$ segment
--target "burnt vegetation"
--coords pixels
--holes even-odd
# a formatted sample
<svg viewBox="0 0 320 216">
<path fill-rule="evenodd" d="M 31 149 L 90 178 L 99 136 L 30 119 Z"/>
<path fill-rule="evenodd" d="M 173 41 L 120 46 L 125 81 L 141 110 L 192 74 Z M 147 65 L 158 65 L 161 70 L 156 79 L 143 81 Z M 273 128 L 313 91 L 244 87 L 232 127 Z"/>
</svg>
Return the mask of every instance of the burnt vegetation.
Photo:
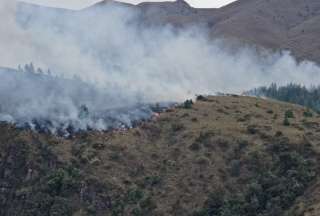
<svg viewBox="0 0 320 216">
<path fill-rule="evenodd" d="M 152 119 L 154 113 L 164 112 L 170 107 L 175 106 L 175 103 L 170 102 L 158 103 L 150 103 L 131 98 L 132 102 L 127 102 L 127 98 L 120 94 L 116 96 L 109 93 L 112 90 L 102 89 L 82 80 L 80 77 L 66 77 L 54 75 L 50 70 L 46 71 L 40 68 L 37 69 L 31 62 L 23 67 L 19 66 L 18 70 L 2 68 L 0 68 L 0 74 L 4 83 L 11 83 L 0 86 L 0 99 L 2 102 L 0 105 L 0 122 L 5 122 L 15 124 L 17 128 L 28 129 L 41 133 L 52 134 L 64 137 L 72 137 L 83 132 L 97 130 L 104 131 L 108 131 L 120 128 L 127 129 L 137 126 L 142 122 Z"/>
</svg>

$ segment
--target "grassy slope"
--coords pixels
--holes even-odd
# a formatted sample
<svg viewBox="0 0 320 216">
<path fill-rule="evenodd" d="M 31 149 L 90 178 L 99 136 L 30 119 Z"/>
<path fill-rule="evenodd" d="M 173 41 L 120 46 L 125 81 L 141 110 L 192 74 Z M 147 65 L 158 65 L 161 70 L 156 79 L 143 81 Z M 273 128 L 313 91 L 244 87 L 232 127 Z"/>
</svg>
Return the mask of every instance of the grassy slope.
<svg viewBox="0 0 320 216">
<path fill-rule="evenodd" d="M 0 215 L 211 215 L 222 215 L 223 206 L 219 206 L 221 212 L 214 214 L 208 210 L 212 204 L 209 198 L 212 194 L 224 194 L 228 198 L 235 194 L 246 194 L 253 180 L 258 178 L 258 170 L 272 172 L 276 175 L 280 173 L 277 169 L 287 163 L 278 155 L 285 152 L 274 150 L 276 146 L 285 146 L 286 151 L 298 155 L 300 159 L 315 162 L 311 165 L 302 166 L 302 170 L 318 171 L 317 164 L 320 141 L 318 134 L 320 119 L 315 113 L 312 117 L 304 117 L 304 107 L 256 98 L 229 96 L 208 97 L 206 101 L 199 101 L 190 109 L 177 108 L 161 114 L 159 118 L 131 130 L 105 133 L 93 132 L 67 140 L 15 129 L 6 125 L 1 125 L 0 144 L 0 181 L 1 185 L 0 202 Z M 318 193 L 320 189 L 316 176 L 312 175 L 294 198 L 300 197 L 289 202 L 289 206 L 279 210 L 278 214 L 301 215 L 307 211 L 313 216 L 320 213 L 316 209 L 320 200 Z M 284 114 L 288 110 L 292 110 L 295 118 L 289 118 L 290 126 L 283 126 Z M 290 179 L 283 178 L 281 182 L 290 182 Z M 289 184 L 287 191 L 293 190 Z"/>
</svg>

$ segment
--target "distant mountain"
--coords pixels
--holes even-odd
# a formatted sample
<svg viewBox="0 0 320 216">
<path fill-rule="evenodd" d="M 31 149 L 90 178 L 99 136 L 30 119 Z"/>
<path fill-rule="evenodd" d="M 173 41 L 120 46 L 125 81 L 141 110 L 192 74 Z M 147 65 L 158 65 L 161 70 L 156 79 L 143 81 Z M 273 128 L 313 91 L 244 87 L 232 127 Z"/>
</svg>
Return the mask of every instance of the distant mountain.
<svg viewBox="0 0 320 216">
<path fill-rule="evenodd" d="M 200 24 L 208 26 L 212 37 L 219 36 L 234 38 L 250 44 L 254 44 L 273 49 L 290 49 L 298 59 L 307 59 L 320 62 L 320 31 L 320 1 L 316 0 L 240 0 L 219 9 L 197 9 L 190 7 L 187 3 L 183 1 L 160 3 L 145 3 L 138 5 L 146 15 L 145 18 L 149 22 L 158 23 L 159 20 L 173 24 L 177 26 L 181 26 L 192 23 Z"/>
<path fill-rule="evenodd" d="M 177 27 L 183 27 L 191 25 L 202 25 L 208 27 L 211 37 L 220 37 L 236 39 L 242 42 L 253 44 L 272 49 L 286 49 L 291 50 L 298 59 L 308 59 L 320 63 L 320 25 L 318 25 L 320 20 L 320 0 L 239 0 L 224 7 L 217 9 L 198 9 L 192 7 L 182 0 L 174 2 L 151 2 L 135 5 L 108 0 L 109 1 L 103 1 L 81 11 L 71 13 L 81 13 L 95 9 L 103 9 L 104 6 L 111 4 L 129 8 L 139 13 L 142 22 L 151 25 L 158 25 L 171 24 Z M 24 3 L 19 8 L 19 12 L 30 20 L 39 20 L 43 12 L 56 13 L 64 15 L 70 13 L 65 10 L 57 9 L 52 9 L 36 6 L 31 6 Z M 29 7 L 33 7 L 32 11 Z"/>
<path fill-rule="evenodd" d="M 223 35 L 240 39 L 247 42 L 257 44 L 269 48 L 277 49 L 279 48 L 291 50 L 295 56 L 301 59 L 307 59 L 320 62 L 320 40 L 316 40 L 320 35 L 320 26 L 316 23 L 320 18 L 320 1 L 316 0 L 265 0 L 240 0 L 235 3 L 219 9 L 221 19 L 217 24 L 213 26 L 211 32 L 215 34 Z"/>
</svg>

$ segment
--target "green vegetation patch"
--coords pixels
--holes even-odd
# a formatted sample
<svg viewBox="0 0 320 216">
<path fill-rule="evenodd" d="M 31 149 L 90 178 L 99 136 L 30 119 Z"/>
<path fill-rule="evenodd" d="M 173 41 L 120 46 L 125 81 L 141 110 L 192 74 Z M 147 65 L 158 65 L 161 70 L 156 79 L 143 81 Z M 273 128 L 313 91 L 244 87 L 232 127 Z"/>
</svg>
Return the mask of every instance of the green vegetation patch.
<svg viewBox="0 0 320 216">
<path fill-rule="evenodd" d="M 193 105 L 194 104 L 192 100 L 186 100 L 183 104 L 183 108 L 187 109 L 191 109 Z"/>
<path fill-rule="evenodd" d="M 252 216 L 261 215 L 265 216 L 280 215 L 293 204 L 296 198 L 302 194 L 316 175 L 317 164 L 315 158 L 311 157 L 312 151 L 309 144 L 302 144 L 298 146 L 288 143 L 286 139 L 279 139 L 273 143 L 269 144 L 262 148 L 251 152 L 241 161 L 232 161 L 230 171 L 232 176 L 236 176 L 242 171 L 247 170 L 250 174 L 244 181 L 240 187 L 234 188 L 232 184 L 224 188 L 233 188 L 234 191 L 229 191 L 225 189 L 214 191 L 209 195 L 203 209 L 195 212 L 193 216 Z"/>
</svg>

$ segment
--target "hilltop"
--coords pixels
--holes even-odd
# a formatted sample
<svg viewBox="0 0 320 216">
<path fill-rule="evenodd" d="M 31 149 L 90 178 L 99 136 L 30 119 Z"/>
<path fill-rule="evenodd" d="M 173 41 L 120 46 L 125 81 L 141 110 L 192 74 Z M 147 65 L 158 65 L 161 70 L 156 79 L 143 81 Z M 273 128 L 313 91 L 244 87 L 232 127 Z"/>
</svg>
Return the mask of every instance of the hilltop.
<svg viewBox="0 0 320 216">
<path fill-rule="evenodd" d="M 53 215 L 231 215 L 319 215 L 320 198 L 319 193 L 319 133 L 320 116 L 303 107 L 277 101 L 235 96 L 199 97 L 195 104 L 188 103 L 159 114 L 159 116 L 132 129 L 106 132 L 87 132 L 68 139 L 34 132 L 3 123 L 0 127 L 0 188 L 0 215 L 40 216 Z"/>
</svg>

